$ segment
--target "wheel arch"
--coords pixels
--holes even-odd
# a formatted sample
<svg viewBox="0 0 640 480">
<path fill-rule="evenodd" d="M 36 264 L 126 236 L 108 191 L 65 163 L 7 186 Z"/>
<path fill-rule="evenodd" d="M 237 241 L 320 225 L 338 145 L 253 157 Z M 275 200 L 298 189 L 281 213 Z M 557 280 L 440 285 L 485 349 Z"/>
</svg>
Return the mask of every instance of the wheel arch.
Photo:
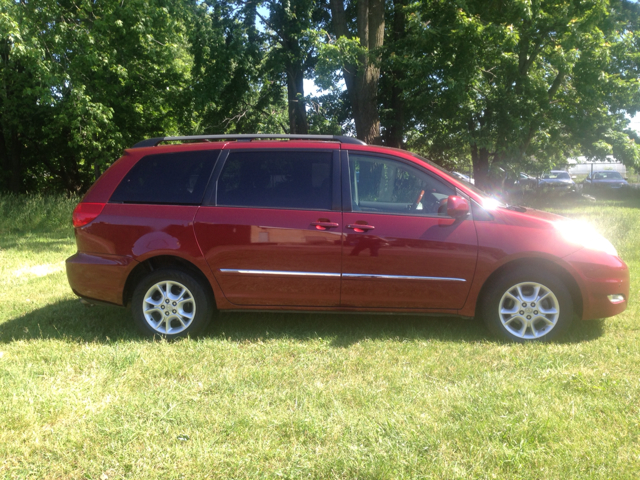
<svg viewBox="0 0 640 480">
<path fill-rule="evenodd" d="M 130 305 L 136 285 L 150 272 L 164 268 L 172 268 L 180 270 L 193 275 L 196 279 L 200 281 L 210 297 L 215 307 L 216 301 L 214 293 L 210 283 L 206 275 L 193 263 L 181 257 L 170 255 L 159 255 L 151 257 L 136 265 L 129 274 L 126 280 L 123 292 L 123 305 L 127 306 Z"/>
<path fill-rule="evenodd" d="M 577 282 L 570 272 L 556 263 L 548 259 L 527 257 L 513 260 L 501 266 L 491 273 L 483 284 L 479 293 L 475 312 L 477 317 L 480 314 L 484 300 L 486 299 L 486 292 L 490 285 L 498 278 L 508 272 L 517 269 L 529 267 L 537 269 L 543 269 L 549 271 L 558 277 L 562 281 L 569 291 L 571 295 L 574 309 L 574 313 L 578 318 L 582 318 L 583 308 L 583 299 L 581 290 Z"/>
</svg>

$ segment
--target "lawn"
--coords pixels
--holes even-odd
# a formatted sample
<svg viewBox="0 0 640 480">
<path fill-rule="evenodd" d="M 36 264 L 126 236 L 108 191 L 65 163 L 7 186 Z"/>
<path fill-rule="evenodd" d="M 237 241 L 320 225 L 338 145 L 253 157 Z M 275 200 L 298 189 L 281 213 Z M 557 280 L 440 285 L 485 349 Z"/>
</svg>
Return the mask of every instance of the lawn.
<svg viewBox="0 0 640 480">
<path fill-rule="evenodd" d="M 129 310 L 106 307 L 83 307 L 69 289 L 62 262 L 76 250 L 69 218 L 77 198 L 0 196 L 0 478 L 174 479 L 217 478 L 634 478 L 640 477 L 640 334 L 638 301 L 640 264 L 640 200 L 616 200 L 539 205 L 562 214 L 590 221 L 611 240 L 631 269 L 631 301 L 627 311 L 611 319 L 575 323 L 571 332 L 558 343 L 518 345 L 493 340 L 479 321 L 411 316 L 300 314 L 220 314 L 202 337 L 170 343 L 142 339 L 134 329 Z"/>
</svg>

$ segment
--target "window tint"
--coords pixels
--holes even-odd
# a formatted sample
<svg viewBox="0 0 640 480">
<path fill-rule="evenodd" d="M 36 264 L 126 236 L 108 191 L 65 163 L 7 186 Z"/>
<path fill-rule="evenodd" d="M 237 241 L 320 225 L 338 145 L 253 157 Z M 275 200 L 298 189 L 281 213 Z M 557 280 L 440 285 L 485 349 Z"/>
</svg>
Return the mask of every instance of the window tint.
<svg viewBox="0 0 640 480">
<path fill-rule="evenodd" d="M 594 174 L 594 178 L 597 179 L 615 179 L 622 180 L 622 175 L 618 172 L 612 171 L 610 172 L 601 172 Z"/>
<path fill-rule="evenodd" d="M 111 197 L 111 202 L 122 203 L 196 205 L 201 203 L 205 189 L 210 178 L 214 164 L 219 152 L 215 151 L 200 151 L 196 152 L 186 152 L 145 156 L 129 171 Z"/>
<path fill-rule="evenodd" d="M 361 155 L 350 154 L 349 161 L 353 211 L 359 211 L 419 215 L 429 215 L 446 214 L 446 200 L 448 196 L 456 194 L 454 188 L 430 175 L 399 161 Z"/>
<path fill-rule="evenodd" d="M 220 177 L 217 188 L 217 205 L 271 208 L 331 210 L 332 204 L 332 156 L 332 152 L 282 151 L 263 151 L 259 152 L 234 152 L 230 153 Z"/>
</svg>

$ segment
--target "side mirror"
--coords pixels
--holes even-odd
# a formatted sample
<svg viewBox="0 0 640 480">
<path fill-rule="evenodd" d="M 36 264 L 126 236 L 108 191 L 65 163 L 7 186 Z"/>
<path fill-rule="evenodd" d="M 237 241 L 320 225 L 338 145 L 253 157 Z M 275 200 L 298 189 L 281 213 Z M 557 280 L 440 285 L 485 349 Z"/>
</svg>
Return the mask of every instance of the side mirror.
<svg viewBox="0 0 640 480">
<path fill-rule="evenodd" d="M 468 215 L 469 211 L 469 205 L 468 201 L 464 198 L 457 196 L 449 196 L 447 200 L 447 215 L 456 219 L 464 217 Z"/>
</svg>

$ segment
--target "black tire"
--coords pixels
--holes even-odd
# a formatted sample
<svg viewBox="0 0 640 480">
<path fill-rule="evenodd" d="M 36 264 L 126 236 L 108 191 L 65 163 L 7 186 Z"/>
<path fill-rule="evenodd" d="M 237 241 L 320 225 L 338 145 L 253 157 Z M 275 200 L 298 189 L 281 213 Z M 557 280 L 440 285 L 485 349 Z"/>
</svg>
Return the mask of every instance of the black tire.
<svg viewBox="0 0 640 480">
<path fill-rule="evenodd" d="M 522 343 L 533 341 L 550 341 L 557 338 L 566 332 L 570 326 L 573 318 L 573 303 L 571 295 L 565 284 L 553 273 L 529 267 L 511 270 L 502 275 L 487 287 L 480 309 L 484 322 L 492 333 L 505 340 Z M 536 285 L 540 287 L 538 297 L 545 296 L 538 304 L 534 298 Z M 518 297 L 522 303 L 515 303 Z M 555 308 L 556 314 L 542 312 L 552 312 Z M 544 296 L 548 290 L 551 294 Z M 517 307 L 517 312 L 512 312 Z"/>
<path fill-rule="evenodd" d="M 156 336 L 168 339 L 172 339 L 195 335 L 203 330 L 210 322 L 213 312 L 213 301 L 208 289 L 197 279 L 192 274 L 176 269 L 159 269 L 150 273 L 139 282 L 133 293 L 131 306 L 135 324 L 141 333 L 151 337 Z M 154 304 L 146 300 L 150 298 L 152 302 L 159 301 L 157 309 L 152 308 Z"/>
</svg>

